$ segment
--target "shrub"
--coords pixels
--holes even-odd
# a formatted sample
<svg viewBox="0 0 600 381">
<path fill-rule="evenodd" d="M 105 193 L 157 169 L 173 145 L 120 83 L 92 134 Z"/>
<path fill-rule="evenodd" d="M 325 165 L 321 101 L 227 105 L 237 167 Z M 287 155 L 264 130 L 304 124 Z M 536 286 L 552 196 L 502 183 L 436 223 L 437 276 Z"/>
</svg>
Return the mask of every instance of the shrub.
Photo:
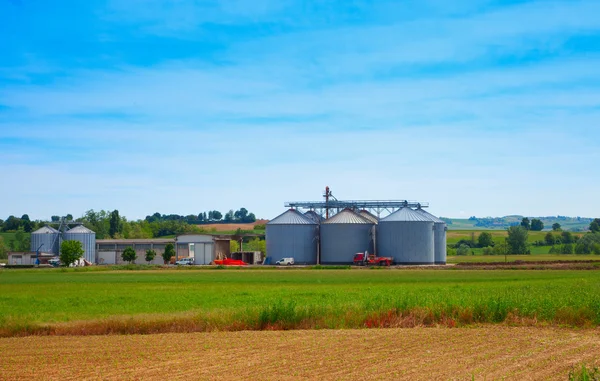
<svg viewBox="0 0 600 381">
<path fill-rule="evenodd" d="M 483 248 L 483 254 L 486 255 L 494 255 L 494 248 L 490 246 L 488 246 Z"/>
<path fill-rule="evenodd" d="M 67 240 L 62 242 L 60 249 L 60 261 L 64 266 L 68 266 L 74 263 L 82 257 L 84 253 L 83 247 L 81 242 L 73 240 Z"/>
<path fill-rule="evenodd" d="M 135 251 L 132 247 L 128 247 L 123 251 L 122 255 L 121 255 L 123 260 L 129 262 L 130 264 L 136 260 L 137 259 L 137 255 Z"/>
<path fill-rule="evenodd" d="M 470 247 L 468 245 L 462 244 L 456 249 L 456 255 L 462 256 L 467 255 L 468 255 Z"/>
<path fill-rule="evenodd" d="M 256 224 L 258 225 L 254 225 L 254 230 L 264 230 L 266 229 L 266 225 L 264 224 Z"/>
</svg>

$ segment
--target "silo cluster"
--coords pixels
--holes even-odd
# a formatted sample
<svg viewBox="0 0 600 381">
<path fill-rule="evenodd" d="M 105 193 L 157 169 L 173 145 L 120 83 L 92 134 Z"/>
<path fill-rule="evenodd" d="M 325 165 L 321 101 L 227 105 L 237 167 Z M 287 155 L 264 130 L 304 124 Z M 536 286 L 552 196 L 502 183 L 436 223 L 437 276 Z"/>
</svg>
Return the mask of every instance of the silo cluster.
<svg viewBox="0 0 600 381">
<path fill-rule="evenodd" d="M 380 219 L 366 210 L 345 209 L 327 219 L 312 211 L 302 214 L 294 209 L 290 209 L 267 224 L 266 238 L 268 255 L 276 260 L 286 257 L 294 257 L 296 263 L 310 264 L 315 263 L 326 264 L 353 264 L 354 254 L 367 252 L 382 257 L 392 257 L 395 264 L 419 265 L 446 264 L 446 225 L 444 221 L 423 210 L 420 206 L 416 209 L 405 206 L 384 218 Z"/>
<path fill-rule="evenodd" d="M 64 233 L 62 240 L 64 241 L 69 240 L 73 240 L 81 242 L 84 252 L 83 258 L 87 261 L 93 263 L 97 262 L 95 256 L 96 242 L 96 233 L 82 225 L 80 225 L 72 228 Z"/>
</svg>

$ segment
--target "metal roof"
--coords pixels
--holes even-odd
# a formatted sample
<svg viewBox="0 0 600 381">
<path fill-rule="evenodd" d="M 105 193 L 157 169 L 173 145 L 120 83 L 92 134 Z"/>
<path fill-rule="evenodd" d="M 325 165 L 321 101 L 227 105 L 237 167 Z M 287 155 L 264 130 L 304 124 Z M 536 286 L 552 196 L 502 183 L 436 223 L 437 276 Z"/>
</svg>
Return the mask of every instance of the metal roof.
<svg viewBox="0 0 600 381">
<path fill-rule="evenodd" d="M 290 209 L 267 223 L 267 225 L 317 225 L 317 223 L 308 217 L 305 216 L 301 213 L 294 209 Z"/>
<path fill-rule="evenodd" d="M 359 213 L 362 217 L 367 219 L 372 222 L 376 224 L 379 222 L 379 219 L 374 215 L 368 211 L 366 210 L 361 210 Z"/>
<path fill-rule="evenodd" d="M 82 225 L 77 225 L 79 226 L 76 226 L 67 231 L 66 233 L 85 234 L 94 234 L 96 233 Z"/>
<path fill-rule="evenodd" d="M 391 214 L 385 218 L 379 221 L 382 222 L 432 222 L 431 218 L 424 215 L 410 208 L 405 207 Z"/>
<path fill-rule="evenodd" d="M 445 221 L 444 221 L 430 213 L 422 209 L 418 208 L 415 211 L 429 218 L 435 223 L 445 223 Z"/>
<path fill-rule="evenodd" d="M 320 223 L 323 219 L 321 216 L 314 211 L 311 210 L 303 214 L 307 217 L 318 223 Z"/>
<path fill-rule="evenodd" d="M 324 224 L 373 224 L 373 222 L 361 216 L 355 212 L 349 209 L 345 209 L 332 217 L 322 222 Z"/>
<path fill-rule="evenodd" d="M 45 226 L 31 233 L 34 234 L 54 234 L 59 233 L 59 231 L 49 226 Z"/>
</svg>

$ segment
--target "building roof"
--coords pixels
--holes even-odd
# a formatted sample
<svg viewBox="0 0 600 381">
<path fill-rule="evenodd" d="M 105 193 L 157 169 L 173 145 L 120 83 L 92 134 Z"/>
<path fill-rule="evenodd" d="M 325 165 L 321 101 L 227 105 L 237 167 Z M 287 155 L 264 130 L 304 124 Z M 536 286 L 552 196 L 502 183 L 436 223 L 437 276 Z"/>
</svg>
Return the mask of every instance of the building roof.
<svg viewBox="0 0 600 381">
<path fill-rule="evenodd" d="M 108 239 L 96 240 L 96 244 L 158 244 L 175 243 L 174 237 L 169 239 Z"/>
<path fill-rule="evenodd" d="M 380 222 L 432 222 L 431 218 L 424 215 L 408 207 L 404 207 L 391 214 L 385 218 L 380 220 Z"/>
<path fill-rule="evenodd" d="M 311 210 L 303 214 L 307 217 L 320 224 L 323 219 L 321 216 L 314 211 Z"/>
<path fill-rule="evenodd" d="M 345 209 L 323 222 L 323 224 L 368 224 L 372 225 L 373 222 L 361 216 L 355 212 L 349 209 Z"/>
<path fill-rule="evenodd" d="M 79 226 L 76 226 L 67 231 L 66 233 L 85 234 L 94 234 L 96 233 L 82 225 L 77 225 Z"/>
<path fill-rule="evenodd" d="M 45 226 L 31 233 L 34 234 L 55 234 L 59 233 L 59 231 L 49 226 Z"/>
<path fill-rule="evenodd" d="M 445 221 L 444 221 L 430 213 L 420 208 L 417 208 L 415 211 L 429 218 L 435 223 L 445 223 Z"/>
<path fill-rule="evenodd" d="M 269 225 L 317 225 L 317 223 L 311 219 L 305 216 L 296 210 L 290 209 L 283 213 L 266 224 Z"/>
</svg>

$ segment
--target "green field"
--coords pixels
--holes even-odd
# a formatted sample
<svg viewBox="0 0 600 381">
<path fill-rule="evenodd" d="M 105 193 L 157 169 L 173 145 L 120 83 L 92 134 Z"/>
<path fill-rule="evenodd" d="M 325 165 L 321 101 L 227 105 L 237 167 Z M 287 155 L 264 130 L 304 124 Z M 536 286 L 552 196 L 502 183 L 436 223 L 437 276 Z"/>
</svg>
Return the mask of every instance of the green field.
<svg viewBox="0 0 600 381">
<path fill-rule="evenodd" d="M 550 254 L 535 254 L 533 255 L 507 255 L 506 258 L 507 262 L 524 261 L 530 262 L 549 261 L 600 261 L 600 255 L 572 255 Z M 478 262 L 480 263 L 501 262 L 505 261 L 505 255 L 468 255 L 466 256 L 447 256 L 447 263 L 467 263 Z"/>
<path fill-rule="evenodd" d="M 372 270 L 220 270 L 97 271 L 45 270 L 6 270 L 0 270 L 0 334 L 5 335 L 37 332 L 48 324 L 83 321 L 102 326 L 107 319 L 125 319 L 129 325 L 139 325 L 148 320 L 175 319 L 192 320 L 203 329 L 263 329 L 270 324 L 288 328 L 335 328 L 362 327 L 381 324 L 381 317 L 398 319 L 416 314 L 423 324 L 446 323 L 451 325 L 504 322 L 512 316 L 577 326 L 600 324 L 600 271 L 556 271 L 400 270 L 394 269 Z"/>
</svg>

